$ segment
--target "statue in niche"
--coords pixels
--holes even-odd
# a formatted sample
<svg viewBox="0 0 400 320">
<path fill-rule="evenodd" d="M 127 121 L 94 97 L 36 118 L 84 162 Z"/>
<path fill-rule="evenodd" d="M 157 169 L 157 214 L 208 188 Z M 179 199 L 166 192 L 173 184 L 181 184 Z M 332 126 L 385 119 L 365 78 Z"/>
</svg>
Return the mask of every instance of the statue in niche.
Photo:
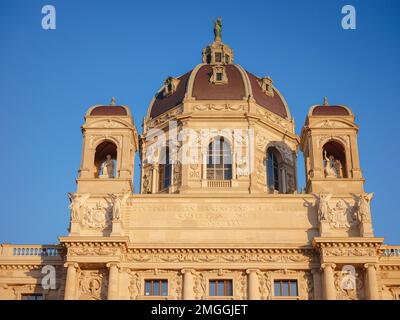
<svg viewBox="0 0 400 320">
<path fill-rule="evenodd" d="M 113 221 L 120 221 L 122 216 L 122 207 L 129 196 L 129 193 L 127 193 L 120 196 L 119 196 L 116 194 L 109 194 L 113 204 L 112 211 L 112 217 Z"/>
<path fill-rule="evenodd" d="M 337 178 L 341 177 L 341 164 L 339 160 L 336 160 L 331 154 L 328 158 L 327 155 L 327 153 L 325 149 L 324 154 L 325 163 L 324 166 L 325 176 L 328 178 Z"/>
<path fill-rule="evenodd" d="M 365 193 L 360 195 L 358 200 L 357 207 L 357 217 L 358 219 L 361 223 L 370 221 L 370 203 L 374 194 L 372 193 L 368 193 L 370 194 Z"/>
<path fill-rule="evenodd" d="M 329 204 L 329 200 L 331 199 L 332 195 L 333 194 L 325 193 L 321 192 L 319 195 L 318 208 L 318 215 L 319 221 L 329 221 L 329 215 L 331 210 Z"/>
<path fill-rule="evenodd" d="M 101 168 L 101 173 L 100 177 L 103 178 L 114 178 L 114 161 L 109 153 L 106 157 L 106 160 L 102 163 Z"/>
</svg>

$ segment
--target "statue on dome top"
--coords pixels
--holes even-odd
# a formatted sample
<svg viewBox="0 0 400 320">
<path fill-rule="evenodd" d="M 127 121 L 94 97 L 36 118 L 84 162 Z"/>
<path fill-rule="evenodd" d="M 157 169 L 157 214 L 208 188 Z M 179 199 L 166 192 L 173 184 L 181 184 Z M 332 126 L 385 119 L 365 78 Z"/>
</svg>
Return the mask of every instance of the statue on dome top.
<svg viewBox="0 0 400 320">
<path fill-rule="evenodd" d="M 222 18 L 220 17 L 219 16 L 215 22 L 214 20 L 214 41 L 217 42 L 221 42 L 222 36 Z"/>
</svg>

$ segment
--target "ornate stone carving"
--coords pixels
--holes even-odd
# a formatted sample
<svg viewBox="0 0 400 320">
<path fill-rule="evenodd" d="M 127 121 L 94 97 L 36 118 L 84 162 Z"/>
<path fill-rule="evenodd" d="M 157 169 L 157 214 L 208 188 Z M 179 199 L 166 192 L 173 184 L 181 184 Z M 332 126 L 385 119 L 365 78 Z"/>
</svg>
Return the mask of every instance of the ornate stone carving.
<svg viewBox="0 0 400 320">
<path fill-rule="evenodd" d="M 327 193 L 323 193 L 321 192 L 318 197 L 318 217 L 319 221 L 328 221 L 330 212 L 329 202 L 330 198 L 331 200 L 332 194 Z"/>
<path fill-rule="evenodd" d="M 341 271 L 335 271 L 334 275 L 335 279 L 334 282 L 337 293 L 337 299 L 342 300 L 360 300 L 365 298 L 364 287 L 364 278 L 363 273 L 356 269 L 355 279 L 355 283 L 348 286 L 347 279 L 349 276 L 347 272 Z"/>
<path fill-rule="evenodd" d="M 70 202 L 69 209 L 70 207 L 71 217 L 71 221 L 74 222 L 78 222 L 80 219 L 82 215 L 82 211 L 87 200 L 90 196 L 90 194 L 82 194 L 72 193 L 68 192 L 67 195 Z"/>
<path fill-rule="evenodd" d="M 103 229 L 111 227 L 112 212 L 112 208 L 110 206 L 106 206 L 99 201 L 93 207 L 86 206 L 84 212 L 82 220 L 82 225 L 90 229 Z"/>
<path fill-rule="evenodd" d="M 356 216 L 358 220 L 360 223 L 369 222 L 371 221 L 370 204 L 371 201 L 374 194 L 372 193 L 365 193 L 358 196 L 356 211 Z"/>
<path fill-rule="evenodd" d="M 243 253 L 240 254 L 236 253 L 190 253 L 186 252 L 182 253 L 174 253 L 167 252 L 163 253 L 128 253 L 126 256 L 126 260 L 130 262 L 150 262 L 154 263 L 165 262 L 178 263 L 195 262 L 199 263 L 204 262 L 229 263 L 246 263 L 250 262 L 267 263 L 304 263 L 312 261 L 312 254 L 305 254 L 295 253 L 289 254 Z"/>
<path fill-rule="evenodd" d="M 376 249 L 372 248 L 354 247 L 346 248 L 348 247 L 335 247 L 331 248 L 323 248 L 322 250 L 324 255 L 327 256 L 335 256 L 339 257 L 344 256 L 342 257 L 349 256 L 374 256 L 378 253 L 376 253 Z"/>
<path fill-rule="evenodd" d="M 128 273 L 131 275 L 128 289 L 130 293 L 130 299 L 133 300 L 137 299 L 137 298 L 140 294 L 140 289 L 141 287 L 140 282 L 140 278 L 137 272 L 133 272 L 129 271 Z"/>
<path fill-rule="evenodd" d="M 357 221 L 354 212 L 354 207 L 348 204 L 342 200 L 337 201 L 335 206 L 331 206 L 328 201 L 331 199 L 332 195 L 328 193 L 320 193 L 318 197 L 318 218 L 320 222 L 327 222 L 332 227 L 337 229 L 348 228 L 352 227 L 357 225 Z"/>
<path fill-rule="evenodd" d="M 68 254 L 74 256 L 112 256 L 116 255 L 118 250 L 117 248 L 97 247 L 78 247 L 74 248 L 69 248 L 68 250 Z"/>
<path fill-rule="evenodd" d="M 194 105 L 192 108 L 193 111 L 244 111 L 245 109 L 245 105 L 237 104 L 203 104 L 199 105 Z"/>
<path fill-rule="evenodd" d="M 126 201 L 129 196 L 129 193 L 126 193 L 121 195 L 115 194 L 109 194 L 110 197 L 112 202 L 112 220 L 115 221 L 121 221 L 122 217 L 122 209 Z"/>
<path fill-rule="evenodd" d="M 79 297 L 80 300 L 105 300 L 107 296 L 107 274 L 105 270 L 81 270 L 78 277 Z"/>
</svg>

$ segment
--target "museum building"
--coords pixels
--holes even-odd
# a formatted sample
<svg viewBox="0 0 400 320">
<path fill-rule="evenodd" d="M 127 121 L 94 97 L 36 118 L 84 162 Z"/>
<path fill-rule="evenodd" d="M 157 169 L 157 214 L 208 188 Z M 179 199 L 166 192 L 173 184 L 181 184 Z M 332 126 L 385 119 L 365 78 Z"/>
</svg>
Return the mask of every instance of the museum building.
<svg viewBox="0 0 400 320">
<path fill-rule="evenodd" d="M 82 126 L 83 144 L 76 192 L 67 194 L 70 201 L 70 223 L 67 236 L 62 236 L 56 245 L 24 245 L 2 244 L 0 248 L 0 299 L 91 299 L 241 299 L 260 300 L 283 299 L 313 300 L 324 299 L 400 299 L 400 246 L 385 245 L 383 238 L 375 237 L 372 227 L 370 205 L 373 195 L 365 191 L 357 140 L 358 129 L 352 109 L 343 105 L 329 105 L 328 100 L 309 109 L 300 136 L 296 135 L 294 122 L 286 101 L 268 76 L 256 76 L 234 62 L 234 50 L 221 40 L 221 23 L 218 19 L 214 27 L 215 39 L 202 52 L 202 61 L 190 71 L 178 77 L 168 77 L 153 98 L 143 121 L 143 133 L 138 134 L 130 109 L 113 101 L 108 105 L 96 105 L 89 108 Z M 298 190 L 297 159 L 299 150 L 303 153 L 305 164 L 305 190 Z M 138 151 L 140 160 L 140 190 L 134 194 L 134 159 Z M 42 283 L 48 270 L 54 270 L 55 283 L 51 286 Z"/>
</svg>

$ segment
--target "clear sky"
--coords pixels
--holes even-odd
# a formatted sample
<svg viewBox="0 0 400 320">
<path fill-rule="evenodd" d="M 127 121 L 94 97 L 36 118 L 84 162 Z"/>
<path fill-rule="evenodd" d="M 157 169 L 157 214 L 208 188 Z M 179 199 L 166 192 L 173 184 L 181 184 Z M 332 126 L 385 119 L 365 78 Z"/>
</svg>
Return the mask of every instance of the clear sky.
<svg viewBox="0 0 400 320">
<path fill-rule="evenodd" d="M 187 1 L 58 1 L 54 0 L 40 1 L 2 0 L 0 4 L 0 132 L 2 140 L 0 163 L 1 173 L 0 242 L 23 243 L 56 243 L 58 236 L 67 234 L 69 214 L 66 192 L 75 191 L 75 180 L 81 157 L 81 127 L 85 112 L 91 105 L 109 103 L 112 96 L 116 97 L 117 104 L 129 104 L 139 130 L 150 101 L 167 76 L 178 76 L 188 71 L 201 61 L 201 50 L 213 40 L 212 20 L 220 15 L 223 20 L 223 41 L 234 49 L 236 62 L 258 76 L 270 75 L 287 101 L 299 134 L 310 106 L 322 102 L 325 95 L 331 104 L 344 104 L 352 108 L 359 126 L 359 149 L 366 190 L 375 194 L 372 204 L 373 222 L 376 236 L 384 236 L 389 244 L 400 244 L 399 184 L 400 180 L 400 153 L 398 132 L 400 109 L 399 95 L 400 55 L 400 1 L 266 1 Z M 341 26 L 341 9 L 346 3 L 356 7 L 356 30 L 344 30 Z M 45 30 L 41 28 L 42 8 L 46 3 L 56 7 L 56 30 Z M 304 163 L 299 157 L 298 170 L 300 186 L 304 185 Z M 136 190 L 138 186 L 139 169 L 136 165 Z"/>
</svg>

